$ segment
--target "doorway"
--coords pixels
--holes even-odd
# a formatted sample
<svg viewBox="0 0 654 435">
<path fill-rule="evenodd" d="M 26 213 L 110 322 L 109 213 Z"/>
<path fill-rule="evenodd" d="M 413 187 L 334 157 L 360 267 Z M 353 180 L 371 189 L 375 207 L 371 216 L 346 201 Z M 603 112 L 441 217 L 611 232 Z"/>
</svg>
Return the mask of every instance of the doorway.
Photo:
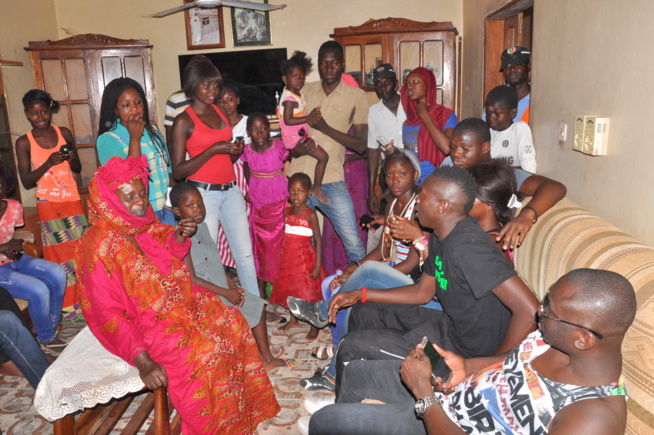
<svg viewBox="0 0 654 435">
<path fill-rule="evenodd" d="M 534 0 L 516 0 L 508 3 L 485 18 L 484 65 L 484 83 L 482 101 L 488 92 L 495 87 L 503 84 L 503 75 L 499 72 L 501 64 L 501 54 L 504 49 L 517 45 L 523 46 L 531 50 L 532 44 L 533 16 L 533 6 Z"/>
</svg>

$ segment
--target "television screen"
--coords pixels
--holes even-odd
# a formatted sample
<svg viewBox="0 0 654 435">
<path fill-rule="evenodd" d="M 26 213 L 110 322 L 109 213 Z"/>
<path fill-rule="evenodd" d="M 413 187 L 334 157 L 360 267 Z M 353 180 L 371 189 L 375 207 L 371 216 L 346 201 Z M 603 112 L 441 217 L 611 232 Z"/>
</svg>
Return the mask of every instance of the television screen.
<svg viewBox="0 0 654 435">
<path fill-rule="evenodd" d="M 277 102 L 275 94 L 281 95 L 284 85 L 281 79 L 280 66 L 282 61 L 287 60 L 287 48 L 269 49 L 208 53 L 204 53 L 220 71 L 224 79 L 235 81 L 241 94 L 240 99 L 239 112 L 246 115 L 259 110 L 267 115 L 275 115 Z M 184 68 L 194 55 L 179 55 L 180 83 Z"/>
</svg>

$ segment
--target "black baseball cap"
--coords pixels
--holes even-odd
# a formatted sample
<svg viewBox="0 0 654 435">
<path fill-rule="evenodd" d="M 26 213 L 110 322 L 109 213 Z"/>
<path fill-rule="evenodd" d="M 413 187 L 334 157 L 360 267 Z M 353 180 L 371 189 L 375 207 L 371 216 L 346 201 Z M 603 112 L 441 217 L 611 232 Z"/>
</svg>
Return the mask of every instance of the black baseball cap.
<svg viewBox="0 0 654 435">
<path fill-rule="evenodd" d="M 531 53 L 526 47 L 520 46 L 516 46 L 505 49 L 502 53 L 501 56 L 501 65 L 500 72 L 509 65 L 522 65 L 528 63 L 530 59 Z"/>
<path fill-rule="evenodd" d="M 397 78 L 396 73 L 392 65 L 386 63 L 381 65 L 374 69 L 373 74 L 373 79 L 375 80 L 383 78 L 389 78 L 393 77 Z"/>
</svg>

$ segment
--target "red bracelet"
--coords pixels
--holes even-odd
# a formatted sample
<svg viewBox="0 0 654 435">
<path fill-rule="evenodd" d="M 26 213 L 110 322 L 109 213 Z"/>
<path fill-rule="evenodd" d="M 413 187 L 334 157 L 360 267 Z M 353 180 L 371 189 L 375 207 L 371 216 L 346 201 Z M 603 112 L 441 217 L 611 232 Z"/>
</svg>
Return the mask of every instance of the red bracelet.
<svg viewBox="0 0 654 435">
<path fill-rule="evenodd" d="M 363 294 L 362 293 L 362 297 L 361 302 L 364 303 L 367 301 L 367 289 L 366 287 L 362 287 L 361 290 Z"/>
</svg>

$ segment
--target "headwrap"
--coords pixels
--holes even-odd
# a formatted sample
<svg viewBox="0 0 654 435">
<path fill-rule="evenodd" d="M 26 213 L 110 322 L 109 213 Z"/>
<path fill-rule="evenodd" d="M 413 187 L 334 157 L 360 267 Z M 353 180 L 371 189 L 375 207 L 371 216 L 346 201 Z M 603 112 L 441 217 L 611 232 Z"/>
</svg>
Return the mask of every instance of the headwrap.
<svg viewBox="0 0 654 435">
<path fill-rule="evenodd" d="M 409 126 L 420 126 L 418 137 L 418 156 L 420 161 L 428 161 L 435 167 L 439 167 L 441 163 L 445 158 L 445 155 L 436 145 L 424 124 L 416 112 L 417 101 L 410 100 L 407 91 L 407 82 L 406 79 L 401 91 L 401 99 L 403 107 L 407 117 L 405 124 Z M 440 130 L 442 131 L 447 121 L 451 115 L 452 111 L 436 102 L 437 92 L 436 80 L 434 74 L 429 70 L 423 67 L 418 67 L 409 73 L 419 75 L 424 81 L 427 87 L 427 92 L 425 102 L 429 107 L 429 114 L 432 119 Z"/>
<path fill-rule="evenodd" d="M 90 194 L 88 202 L 90 225 L 99 225 L 110 231 L 133 236 L 146 232 L 148 225 L 153 223 L 155 219 L 153 209 L 149 205 L 145 217 L 137 217 L 128 212 L 115 192 L 120 186 L 128 184 L 137 179 L 142 181 L 147 191 L 149 171 L 146 155 L 136 158 L 131 156 L 126 159 L 119 157 L 113 157 L 103 166 L 98 169 L 89 184 L 89 190 Z"/>
</svg>

